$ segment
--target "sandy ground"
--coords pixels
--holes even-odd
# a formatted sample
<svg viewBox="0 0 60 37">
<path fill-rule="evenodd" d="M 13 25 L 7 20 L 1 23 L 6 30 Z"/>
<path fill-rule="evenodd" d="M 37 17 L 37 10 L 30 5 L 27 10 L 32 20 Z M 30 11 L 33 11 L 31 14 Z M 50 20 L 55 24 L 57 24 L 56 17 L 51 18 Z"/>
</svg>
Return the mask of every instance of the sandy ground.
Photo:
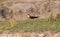
<svg viewBox="0 0 60 37">
<path fill-rule="evenodd" d="M 42 32 L 26 32 L 20 33 L 22 32 L 14 33 L 9 33 L 5 32 L 1 34 L 0 33 L 0 37 L 60 37 L 60 32 L 54 33 L 50 31 L 46 31 Z"/>
</svg>

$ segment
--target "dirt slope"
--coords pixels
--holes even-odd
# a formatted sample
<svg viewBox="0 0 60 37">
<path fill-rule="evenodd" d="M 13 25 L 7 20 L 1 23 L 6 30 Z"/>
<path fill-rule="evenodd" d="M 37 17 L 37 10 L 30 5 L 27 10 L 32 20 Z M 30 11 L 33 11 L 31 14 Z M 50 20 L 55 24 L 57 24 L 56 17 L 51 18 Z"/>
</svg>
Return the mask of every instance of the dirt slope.
<svg viewBox="0 0 60 37">
<path fill-rule="evenodd" d="M 39 18 L 41 19 L 48 18 L 52 12 L 54 15 L 54 16 L 60 12 L 60 1 L 58 0 L 17 0 L 19 1 L 15 0 L 11 0 L 11 1 L 4 2 L 0 4 L 0 11 L 1 15 L 0 13 L 1 18 L 7 20 L 11 19 L 18 20 L 25 19 L 34 18 L 36 18 L 34 17 Z"/>
</svg>

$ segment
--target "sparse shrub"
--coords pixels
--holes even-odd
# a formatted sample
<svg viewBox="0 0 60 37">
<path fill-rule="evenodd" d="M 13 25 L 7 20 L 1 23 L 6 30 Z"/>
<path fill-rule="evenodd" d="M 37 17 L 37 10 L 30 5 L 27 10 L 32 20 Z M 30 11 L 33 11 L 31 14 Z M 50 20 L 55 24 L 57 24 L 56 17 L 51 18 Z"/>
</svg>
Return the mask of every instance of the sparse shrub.
<svg viewBox="0 0 60 37">
<path fill-rule="evenodd" d="M 6 21 L 0 22 L 0 30 L 4 31 L 8 30 L 8 31 L 15 26 L 15 20 L 11 19 L 12 20 L 8 20 Z"/>
<path fill-rule="evenodd" d="M 54 16 L 53 18 L 53 13 L 51 13 L 50 18 L 49 16 L 48 21 L 53 23 L 54 20 L 55 22 Z"/>
<path fill-rule="evenodd" d="M 8 21 L 10 26 L 10 27 L 14 27 L 15 22 L 16 21 L 12 19 Z"/>
<path fill-rule="evenodd" d="M 58 15 L 57 13 L 55 17 L 56 21 L 58 19 L 60 19 L 60 13 Z"/>
</svg>

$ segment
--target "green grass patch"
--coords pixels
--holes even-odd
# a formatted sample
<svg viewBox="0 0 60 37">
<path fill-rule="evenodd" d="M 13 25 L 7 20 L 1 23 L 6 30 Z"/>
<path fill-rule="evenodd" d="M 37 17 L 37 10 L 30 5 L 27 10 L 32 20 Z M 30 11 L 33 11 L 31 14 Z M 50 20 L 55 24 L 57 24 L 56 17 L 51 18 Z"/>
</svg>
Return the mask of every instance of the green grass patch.
<svg viewBox="0 0 60 37">
<path fill-rule="evenodd" d="M 52 24 L 50 20 L 49 22 L 48 19 L 32 19 L 28 20 L 24 20 L 12 22 L 16 24 L 13 25 L 13 27 L 11 27 L 11 22 L 8 21 L 0 22 L 0 30 L 4 31 L 8 30 L 12 32 L 14 32 L 22 30 L 26 32 L 27 32 L 40 31 L 45 30 L 58 31 L 60 31 L 60 20 L 54 20 Z"/>
</svg>

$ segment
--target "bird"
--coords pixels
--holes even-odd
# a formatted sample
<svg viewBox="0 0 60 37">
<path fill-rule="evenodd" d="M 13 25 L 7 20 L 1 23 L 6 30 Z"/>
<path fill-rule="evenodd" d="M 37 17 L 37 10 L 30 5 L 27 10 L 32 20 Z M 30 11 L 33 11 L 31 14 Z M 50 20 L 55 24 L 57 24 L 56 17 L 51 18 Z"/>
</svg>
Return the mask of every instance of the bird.
<svg viewBox="0 0 60 37">
<path fill-rule="evenodd" d="M 34 19 L 39 17 L 37 16 L 33 16 L 29 14 L 28 13 L 28 17 L 31 19 Z"/>
</svg>

